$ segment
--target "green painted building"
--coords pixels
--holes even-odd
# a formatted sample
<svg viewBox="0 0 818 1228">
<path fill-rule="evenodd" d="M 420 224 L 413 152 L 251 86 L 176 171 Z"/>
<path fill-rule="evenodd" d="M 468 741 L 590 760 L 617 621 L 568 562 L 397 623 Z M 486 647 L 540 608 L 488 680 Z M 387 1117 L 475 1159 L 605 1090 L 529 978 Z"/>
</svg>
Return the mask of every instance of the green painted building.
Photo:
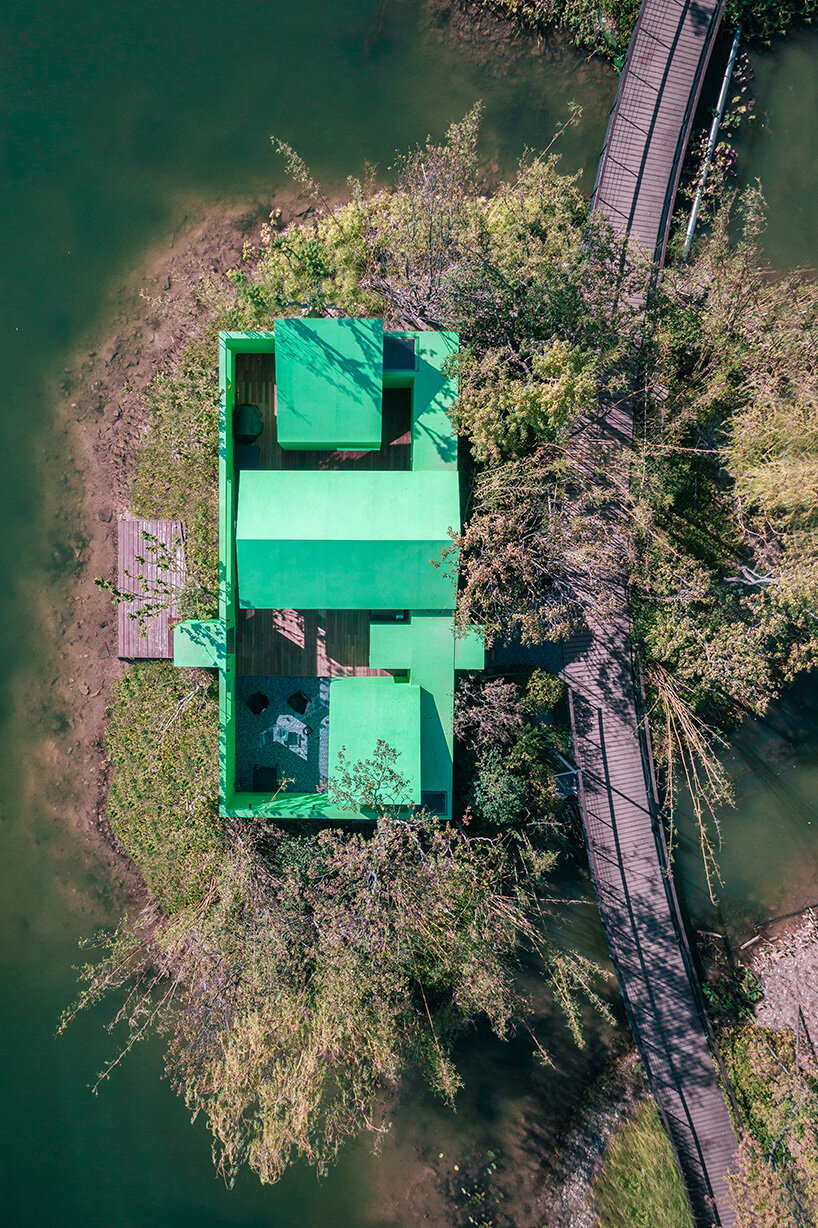
<svg viewBox="0 0 818 1228">
<path fill-rule="evenodd" d="M 219 671 L 221 805 L 223 814 L 335 820 L 372 817 L 332 805 L 327 790 L 340 765 L 371 759 L 380 740 L 398 752 L 395 769 L 404 779 L 396 805 L 423 805 L 446 818 L 451 813 L 453 693 L 456 670 L 483 668 L 483 644 L 478 634 L 455 635 L 453 616 L 458 566 L 450 541 L 461 525 L 457 448 L 447 412 L 457 391 L 447 362 L 457 351 L 457 336 L 449 333 L 385 333 L 380 319 L 283 319 L 272 332 L 220 334 L 220 619 L 180 624 L 174 632 L 174 661 L 181 666 L 206 666 Z"/>
</svg>

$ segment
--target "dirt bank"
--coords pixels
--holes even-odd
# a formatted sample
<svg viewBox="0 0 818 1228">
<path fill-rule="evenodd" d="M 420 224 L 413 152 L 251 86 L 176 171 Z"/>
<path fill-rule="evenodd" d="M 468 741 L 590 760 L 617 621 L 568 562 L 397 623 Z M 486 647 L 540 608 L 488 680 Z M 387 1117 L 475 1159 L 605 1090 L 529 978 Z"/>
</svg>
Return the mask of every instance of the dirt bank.
<svg viewBox="0 0 818 1228">
<path fill-rule="evenodd" d="M 797 1031 L 799 1010 L 801 1014 L 801 1022 L 813 1044 L 818 1045 L 818 916 L 811 909 L 793 925 L 775 937 L 767 939 L 754 952 L 751 967 L 764 985 L 765 998 L 756 1011 L 756 1020 L 762 1026 Z"/>
<path fill-rule="evenodd" d="M 95 577 L 115 577 L 117 518 L 128 511 L 129 465 L 146 427 L 142 393 L 157 371 L 174 367 L 186 342 L 194 336 L 208 315 L 196 292 L 203 276 L 219 278 L 240 263 L 244 243 L 255 241 L 273 209 L 280 210 L 279 225 L 310 214 L 312 206 L 305 197 L 287 197 L 238 209 L 190 215 L 130 284 L 114 289 L 107 336 L 92 349 L 81 351 L 54 390 L 63 437 L 57 447 L 69 469 L 55 499 L 53 522 L 67 526 L 59 548 L 65 555 L 65 578 L 44 616 L 52 636 L 59 673 L 51 683 L 49 723 L 60 736 L 45 741 L 34 775 L 47 771 L 60 785 L 47 793 L 58 799 L 54 807 L 83 831 L 136 903 L 143 902 L 143 890 L 132 866 L 105 820 L 108 774 L 103 742 L 112 686 L 123 665 L 117 658 L 116 612 L 109 596 L 94 585 Z"/>
</svg>

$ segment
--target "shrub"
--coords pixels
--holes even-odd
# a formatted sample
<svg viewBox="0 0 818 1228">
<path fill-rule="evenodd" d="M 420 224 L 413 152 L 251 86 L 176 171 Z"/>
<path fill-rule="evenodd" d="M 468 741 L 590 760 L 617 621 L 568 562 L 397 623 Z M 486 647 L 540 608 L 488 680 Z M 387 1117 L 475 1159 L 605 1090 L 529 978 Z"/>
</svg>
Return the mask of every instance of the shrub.
<svg viewBox="0 0 818 1228">
<path fill-rule="evenodd" d="M 519 690 L 516 684 L 499 678 L 483 679 L 471 675 L 461 681 L 455 694 L 454 715 L 454 735 L 469 748 L 508 747 L 523 727 L 523 718 L 519 703 Z"/>
<path fill-rule="evenodd" d="M 506 827 L 519 824 L 529 816 L 527 784 L 522 772 L 511 767 L 508 758 L 497 747 L 491 746 L 479 753 L 469 803 L 474 812 L 484 823 L 499 827 Z"/>
</svg>

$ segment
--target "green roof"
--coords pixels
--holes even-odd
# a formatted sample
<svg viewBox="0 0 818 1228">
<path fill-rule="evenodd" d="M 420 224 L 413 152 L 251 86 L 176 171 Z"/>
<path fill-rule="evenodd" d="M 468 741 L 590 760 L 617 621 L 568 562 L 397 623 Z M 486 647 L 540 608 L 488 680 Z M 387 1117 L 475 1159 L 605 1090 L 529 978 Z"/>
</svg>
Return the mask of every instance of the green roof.
<svg viewBox="0 0 818 1228">
<path fill-rule="evenodd" d="M 333 679 L 330 685 L 329 740 L 329 772 L 331 781 L 337 770 L 339 752 L 343 752 L 344 761 L 349 766 L 373 757 L 379 739 L 399 753 L 394 770 L 408 781 L 404 795 L 399 797 L 385 796 L 383 802 L 404 805 L 419 804 L 421 787 L 421 692 L 419 687 L 387 677 L 346 677 Z"/>
<path fill-rule="evenodd" d="M 375 450 L 380 449 L 382 436 L 383 324 L 381 320 L 343 319 L 280 319 L 275 324 L 276 397 L 277 437 L 282 449 Z"/>
<path fill-rule="evenodd" d="M 411 608 L 416 609 L 454 609 L 454 588 L 447 568 L 434 566 L 451 542 L 449 529 L 459 530 L 459 486 L 455 468 L 414 472 L 286 471 L 243 471 L 240 476 L 236 538 L 239 603 L 244 608 L 357 609 Z"/>
</svg>

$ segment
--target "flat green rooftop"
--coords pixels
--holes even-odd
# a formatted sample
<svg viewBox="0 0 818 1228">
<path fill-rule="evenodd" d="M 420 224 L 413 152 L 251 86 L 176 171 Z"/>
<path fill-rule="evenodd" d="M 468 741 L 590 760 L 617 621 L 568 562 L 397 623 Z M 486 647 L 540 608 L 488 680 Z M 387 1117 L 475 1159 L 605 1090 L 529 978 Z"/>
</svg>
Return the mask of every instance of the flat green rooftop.
<svg viewBox="0 0 818 1228">
<path fill-rule="evenodd" d="M 378 450 L 382 444 L 383 320 L 312 319 L 279 319 L 275 325 L 277 443 L 285 450 Z"/>
<path fill-rule="evenodd" d="M 337 770 L 339 751 L 343 754 L 346 765 L 351 767 L 360 762 L 373 759 L 380 739 L 398 753 L 395 771 L 408 782 L 403 796 L 383 798 L 385 804 L 418 805 L 421 797 L 421 689 L 417 686 L 388 677 L 347 677 L 333 679 L 330 685 L 329 774 L 331 781 Z"/>
<path fill-rule="evenodd" d="M 449 610 L 455 607 L 454 587 L 447 568 L 434 566 L 451 542 L 449 530 L 459 531 L 459 489 L 456 469 L 396 472 L 304 471 L 242 471 L 239 484 L 236 547 L 239 605 L 245 608 L 350 609 L 403 608 Z"/>
</svg>

